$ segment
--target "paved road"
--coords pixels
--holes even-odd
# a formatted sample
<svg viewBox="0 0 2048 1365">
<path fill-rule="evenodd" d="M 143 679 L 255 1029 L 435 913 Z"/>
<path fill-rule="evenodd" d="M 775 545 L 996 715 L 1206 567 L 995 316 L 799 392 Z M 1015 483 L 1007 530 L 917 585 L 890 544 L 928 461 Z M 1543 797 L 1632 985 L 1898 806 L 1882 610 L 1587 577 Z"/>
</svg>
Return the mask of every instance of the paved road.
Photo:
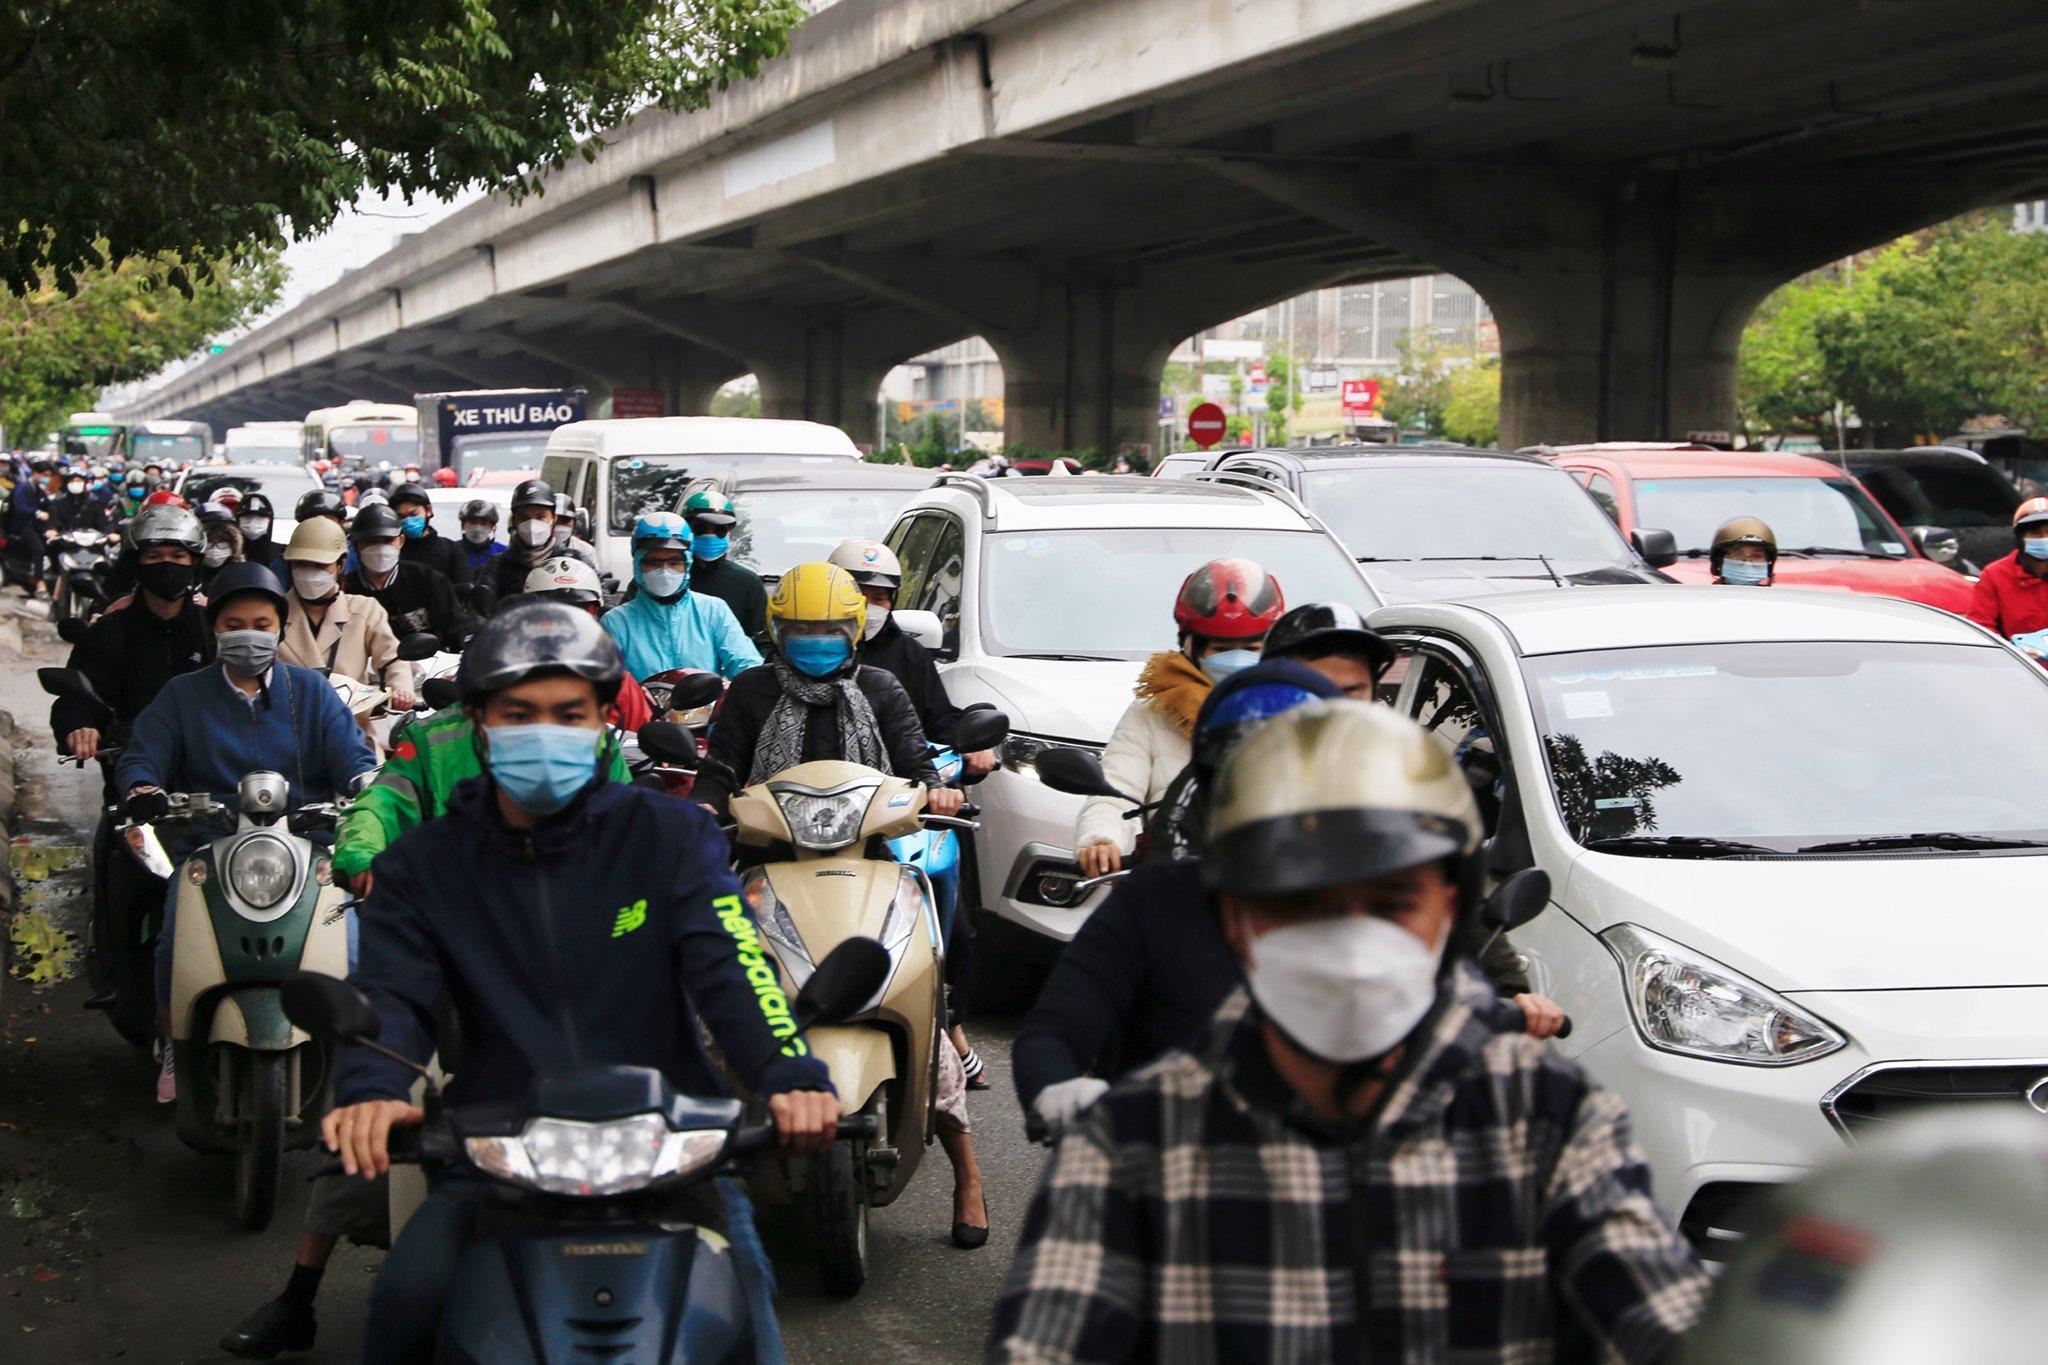
<svg viewBox="0 0 2048 1365">
<path fill-rule="evenodd" d="M 296 1242 L 308 1156 L 288 1159 L 286 1206 L 262 1235 L 239 1231 L 230 1216 L 231 1171 L 222 1159 L 197 1156 L 180 1145 L 152 1095 L 153 1067 L 80 1005 L 85 993 L 77 979 L 36 990 L 9 979 L 0 995 L 0 1362 L 226 1361 L 214 1343 L 244 1312 L 280 1289 Z M 873 1222 L 873 1279 L 859 1298 L 838 1300 L 819 1289 L 800 1224 L 767 1219 L 764 1227 L 781 1276 L 783 1323 L 794 1361 L 960 1361 L 976 1357 L 1042 1157 L 1025 1141 L 1010 1087 L 1007 1050 L 1014 1021 L 987 1021 L 975 1031 L 996 1088 L 972 1097 L 973 1116 L 989 1186 L 995 1232 L 985 1249 L 963 1253 L 949 1244 L 950 1184 L 943 1154 L 933 1146 L 908 1193 Z M 13 589 L 0 596 L 0 620 L 22 621 L 27 641 L 20 657 L 0 644 L 0 708 L 13 712 L 22 730 L 25 822 L 17 833 L 16 861 L 42 862 L 88 843 L 98 777 L 55 762 L 34 667 L 62 662 L 65 650 L 39 621 L 24 621 Z M 323 1285 L 320 1344 L 307 1361 L 354 1360 L 366 1296 L 382 1253 L 344 1247 Z M 77 867 L 30 886 L 30 899 L 62 927 L 83 930 L 83 869 Z"/>
</svg>

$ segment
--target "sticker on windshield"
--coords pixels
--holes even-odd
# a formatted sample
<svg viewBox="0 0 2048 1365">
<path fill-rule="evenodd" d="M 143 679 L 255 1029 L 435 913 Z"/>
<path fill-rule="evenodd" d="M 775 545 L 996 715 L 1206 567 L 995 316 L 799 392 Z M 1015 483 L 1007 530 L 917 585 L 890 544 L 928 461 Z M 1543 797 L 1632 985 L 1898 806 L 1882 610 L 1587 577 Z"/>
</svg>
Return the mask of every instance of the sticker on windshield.
<svg viewBox="0 0 2048 1365">
<path fill-rule="evenodd" d="M 1612 717 L 1614 713 L 1609 695 L 1606 691 L 1565 692 L 1562 697 L 1566 718 L 1575 720 Z"/>
<path fill-rule="evenodd" d="M 632 470 L 637 470 L 646 467 L 646 461 L 639 458 L 634 458 L 625 462 L 625 468 Z"/>
<path fill-rule="evenodd" d="M 1673 678 L 1715 676 L 1719 671 L 1717 667 L 1710 665 L 1670 665 L 1630 668 L 1606 668 L 1584 673 L 1557 674 L 1548 679 L 1549 684 L 1556 686 L 1569 686 L 1589 681 L 1602 682 L 1653 680 Z"/>
<path fill-rule="evenodd" d="M 1632 810 L 1641 806 L 1641 798 L 1633 797 L 1613 797 L 1611 798 L 1597 798 L 1594 803 L 1595 810 Z"/>
<path fill-rule="evenodd" d="M 1880 547 L 1885 553 L 1892 555 L 1905 555 L 1906 547 L 1903 543 L 1891 542 L 1881 542 Z"/>
</svg>

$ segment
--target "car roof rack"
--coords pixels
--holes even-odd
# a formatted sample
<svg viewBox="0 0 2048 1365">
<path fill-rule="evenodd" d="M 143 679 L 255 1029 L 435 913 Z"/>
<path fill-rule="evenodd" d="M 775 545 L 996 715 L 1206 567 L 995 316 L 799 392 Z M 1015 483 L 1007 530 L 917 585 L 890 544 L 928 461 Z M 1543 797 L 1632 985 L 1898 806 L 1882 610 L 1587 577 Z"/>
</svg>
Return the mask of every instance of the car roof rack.
<svg viewBox="0 0 2048 1365">
<path fill-rule="evenodd" d="M 1314 516 L 1291 490 L 1268 479 L 1242 470 L 1204 469 L 1190 474 L 1187 480 L 1238 487 L 1274 496 L 1290 508 L 1320 525 Z"/>
<path fill-rule="evenodd" d="M 940 473 L 930 486 L 934 488 L 957 487 L 973 493 L 981 507 L 984 522 L 991 522 L 995 520 L 992 500 L 986 479 L 980 476 L 955 471 Z"/>
</svg>

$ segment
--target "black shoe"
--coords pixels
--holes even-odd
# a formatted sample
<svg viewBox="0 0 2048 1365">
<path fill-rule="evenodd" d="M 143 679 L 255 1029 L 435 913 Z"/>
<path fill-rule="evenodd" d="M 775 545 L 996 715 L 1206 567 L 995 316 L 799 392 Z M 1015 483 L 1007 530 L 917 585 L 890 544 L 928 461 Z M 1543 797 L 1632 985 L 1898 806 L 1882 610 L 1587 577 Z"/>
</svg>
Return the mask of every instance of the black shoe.
<svg viewBox="0 0 2048 1365">
<path fill-rule="evenodd" d="M 963 1249 L 979 1249 L 987 1242 L 990 1232 L 990 1226 L 974 1227 L 956 1219 L 951 1228 L 951 1240 L 956 1247 Z M 985 1193 L 982 1200 L 985 1220 L 989 1220 L 989 1206 Z"/>
<path fill-rule="evenodd" d="M 985 1063 L 979 1056 L 977 1051 L 970 1047 L 962 1061 L 966 1090 L 986 1090 L 990 1088 L 990 1084 L 985 1075 Z"/>
<path fill-rule="evenodd" d="M 297 1306 L 277 1298 L 259 1308 L 219 1342 L 220 1349 L 236 1357 L 253 1360 L 268 1360 L 282 1353 L 308 1351 L 314 1346 L 317 1322 L 311 1305 Z"/>
</svg>

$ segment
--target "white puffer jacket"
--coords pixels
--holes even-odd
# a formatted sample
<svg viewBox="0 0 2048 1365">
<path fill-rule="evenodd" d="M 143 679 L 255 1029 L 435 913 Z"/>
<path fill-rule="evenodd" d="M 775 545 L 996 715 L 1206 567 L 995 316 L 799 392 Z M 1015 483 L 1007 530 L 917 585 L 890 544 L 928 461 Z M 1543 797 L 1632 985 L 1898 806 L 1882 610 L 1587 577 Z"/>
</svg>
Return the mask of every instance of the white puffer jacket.
<svg viewBox="0 0 2048 1365">
<path fill-rule="evenodd" d="M 1134 701 L 1119 720 L 1101 756 L 1101 766 L 1109 785 L 1149 803 L 1160 799 L 1191 758 L 1191 741 L 1156 702 L 1148 698 Z M 1084 804 L 1077 819 L 1076 849 L 1092 841 L 1105 840 L 1114 844 L 1125 858 L 1133 852 L 1142 820 L 1123 818 L 1131 806 L 1126 801 L 1094 796 Z"/>
</svg>

